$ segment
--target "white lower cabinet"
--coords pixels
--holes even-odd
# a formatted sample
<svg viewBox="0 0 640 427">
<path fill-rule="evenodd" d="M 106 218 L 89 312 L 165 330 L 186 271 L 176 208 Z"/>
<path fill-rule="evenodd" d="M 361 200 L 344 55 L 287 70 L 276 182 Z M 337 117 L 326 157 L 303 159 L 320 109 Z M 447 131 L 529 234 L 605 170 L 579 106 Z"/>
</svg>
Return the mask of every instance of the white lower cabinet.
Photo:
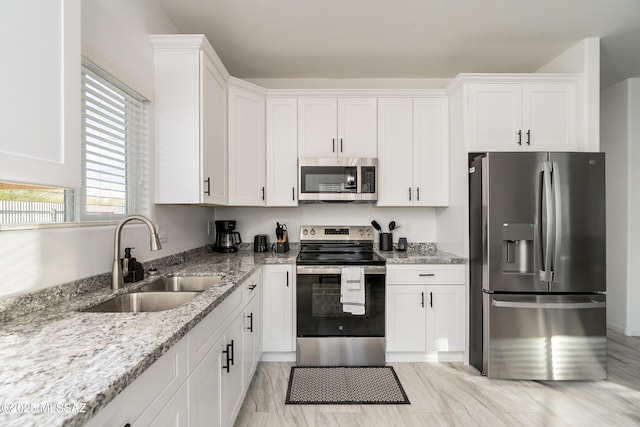
<svg viewBox="0 0 640 427">
<path fill-rule="evenodd" d="M 261 355 L 261 341 L 262 271 L 260 267 L 230 295 L 164 355 L 159 359 L 92 419 L 88 422 L 87 426 L 183 426 L 231 427 L 237 416 Z"/>
<path fill-rule="evenodd" d="M 178 409 L 180 396 L 176 402 L 172 402 L 173 397 L 179 393 L 187 378 L 187 356 L 188 348 L 186 336 L 178 342 L 94 417 L 85 425 L 90 427 L 97 426 L 109 426 L 120 427 L 125 425 L 136 426 L 148 426 L 152 421 L 156 425 L 172 425 L 169 419 L 161 423 L 160 416 L 168 406 L 176 407 L 175 411 L 167 408 L 167 416 L 174 420 L 185 412 Z"/>
<path fill-rule="evenodd" d="M 386 328 L 386 341 L 387 361 L 414 360 L 461 360 L 461 354 L 466 351 L 465 332 L 465 306 L 464 265 L 387 265 Z"/>
<path fill-rule="evenodd" d="M 295 281 L 294 266 L 289 264 L 263 265 L 263 343 L 262 348 L 263 352 L 295 352 L 294 279 Z"/>
</svg>

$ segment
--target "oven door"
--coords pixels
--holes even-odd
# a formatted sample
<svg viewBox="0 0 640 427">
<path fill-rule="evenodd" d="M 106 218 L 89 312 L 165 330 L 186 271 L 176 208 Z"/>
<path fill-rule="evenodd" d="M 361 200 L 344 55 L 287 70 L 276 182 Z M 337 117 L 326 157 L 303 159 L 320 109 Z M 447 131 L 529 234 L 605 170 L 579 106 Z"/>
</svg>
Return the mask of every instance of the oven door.
<svg viewBox="0 0 640 427">
<path fill-rule="evenodd" d="M 296 294 L 297 316 L 297 337 L 385 337 L 385 266 L 365 266 L 365 315 L 355 315 L 343 311 L 343 306 L 340 302 L 341 274 L 341 267 L 309 266 L 297 266 Z"/>
</svg>

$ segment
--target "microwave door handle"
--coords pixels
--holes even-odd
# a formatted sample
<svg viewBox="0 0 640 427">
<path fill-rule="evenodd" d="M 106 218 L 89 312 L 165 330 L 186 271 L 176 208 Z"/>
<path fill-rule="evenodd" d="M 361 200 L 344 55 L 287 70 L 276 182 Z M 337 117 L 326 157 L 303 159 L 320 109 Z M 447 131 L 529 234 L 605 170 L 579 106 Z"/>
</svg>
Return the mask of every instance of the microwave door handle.
<svg viewBox="0 0 640 427">
<path fill-rule="evenodd" d="M 356 192 L 359 196 L 361 194 L 362 174 L 362 167 L 360 163 L 359 162 L 356 168 L 356 174 L 355 178 L 356 182 Z"/>
</svg>

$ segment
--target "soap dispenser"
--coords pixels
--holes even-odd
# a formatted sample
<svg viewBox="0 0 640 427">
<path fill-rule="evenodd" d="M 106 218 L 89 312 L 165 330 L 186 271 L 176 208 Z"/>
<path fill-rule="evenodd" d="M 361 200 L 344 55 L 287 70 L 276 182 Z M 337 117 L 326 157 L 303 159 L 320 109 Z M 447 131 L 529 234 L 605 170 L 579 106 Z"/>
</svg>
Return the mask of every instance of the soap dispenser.
<svg viewBox="0 0 640 427">
<path fill-rule="evenodd" d="M 122 261 L 122 265 L 124 274 L 124 283 L 136 282 L 144 279 L 144 270 L 142 264 L 136 260 L 136 258 L 131 256 L 131 250 L 134 248 L 125 248 L 125 253 L 124 257 Z"/>
</svg>

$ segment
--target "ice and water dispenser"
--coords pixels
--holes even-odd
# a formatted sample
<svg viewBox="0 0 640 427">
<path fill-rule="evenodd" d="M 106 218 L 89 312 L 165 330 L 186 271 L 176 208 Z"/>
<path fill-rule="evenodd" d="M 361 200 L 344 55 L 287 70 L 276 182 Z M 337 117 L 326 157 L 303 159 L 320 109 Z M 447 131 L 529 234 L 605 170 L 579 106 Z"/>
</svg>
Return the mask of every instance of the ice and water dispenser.
<svg viewBox="0 0 640 427">
<path fill-rule="evenodd" d="M 502 248 L 503 248 L 502 257 L 503 273 L 528 274 L 533 274 L 534 234 L 534 224 L 528 223 L 503 223 Z"/>
</svg>

